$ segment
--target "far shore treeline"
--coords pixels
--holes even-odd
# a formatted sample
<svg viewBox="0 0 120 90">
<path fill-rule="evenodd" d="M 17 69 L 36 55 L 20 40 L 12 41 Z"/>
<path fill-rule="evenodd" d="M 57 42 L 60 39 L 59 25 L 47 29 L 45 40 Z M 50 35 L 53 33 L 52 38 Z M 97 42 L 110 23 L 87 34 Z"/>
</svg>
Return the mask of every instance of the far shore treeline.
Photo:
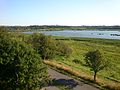
<svg viewBox="0 0 120 90">
<path fill-rule="evenodd" d="M 83 26 L 85 25 L 81 26 L 71 26 L 57 25 L 32 25 L 28 26 L 0 26 L 0 27 L 4 27 L 8 30 L 13 31 L 17 31 L 15 30 L 20 31 L 45 31 L 60 30 L 113 30 L 120 31 L 120 26 L 119 25 L 109 26 L 103 26 L 105 25 L 101 26 Z"/>
</svg>

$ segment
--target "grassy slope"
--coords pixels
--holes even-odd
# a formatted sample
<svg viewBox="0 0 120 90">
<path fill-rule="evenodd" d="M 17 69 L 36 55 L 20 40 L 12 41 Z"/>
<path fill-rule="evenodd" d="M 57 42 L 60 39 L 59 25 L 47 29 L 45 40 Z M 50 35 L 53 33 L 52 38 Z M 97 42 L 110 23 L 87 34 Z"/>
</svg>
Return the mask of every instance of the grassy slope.
<svg viewBox="0 0 120 90">
<path fill-rule="evenodd" d="M 88 39 L 80 38 L 82 39 L 73 40 L 69 39 L 65 40 L 61 40 L 63 41 L 70 45 L 70 46 L 73 50 L 73 52 L 71 56 L 69 58 L 65 59 L 63 57 L 63 59 L 59 57 L 59 58 L 56 59 L 59 60 L 59 61 L 71 66 L 74 68 L 87 73 L 91 74 L 93 73 L 89 70 L 90 69 L 83 64 L 85 64 L 84 59 L 84 55 L 87 51 L 92 50 L 99 49 L 102 53 L 105 59 L 107 59 L 109 62 L 109 67 L 104 70 L 99 72 L 98 75 L 99 76 L 104 79 L 107 79 L 108 78 L 112 80 L 120 81 L 120 48 L 119 44 L 120 46 L 120 41 L 118 40 L 112 40 L 96 39 Z M 73 62 L 74 59 L 78 59 L 80 63 L 78 64 Z"/>
</svg>

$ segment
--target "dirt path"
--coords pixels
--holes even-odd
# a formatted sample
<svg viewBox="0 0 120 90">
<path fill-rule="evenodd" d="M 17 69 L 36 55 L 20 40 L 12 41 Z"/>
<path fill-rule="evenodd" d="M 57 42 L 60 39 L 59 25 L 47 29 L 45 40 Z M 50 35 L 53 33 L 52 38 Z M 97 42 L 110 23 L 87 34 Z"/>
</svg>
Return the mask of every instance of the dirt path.
<svg viewBox="0 0 120 90">
<path fill-rule="evenodd" d="M 48 72 L 51 78 L 54 79 L 55 84 L 58 84 L 56 85 L 60 84 L 64 85 L 70 88 L 70 90 L 99 90 L 99 89 L 84 83 L 80 81 L 74 79 L 66 75 L 60 73 L 52 69 L 48 69 Z M 46 90 L 61 90 L 59 89 L 53 85 L 53 86 L 46 87 L 45 86 Z"/>
</svg>

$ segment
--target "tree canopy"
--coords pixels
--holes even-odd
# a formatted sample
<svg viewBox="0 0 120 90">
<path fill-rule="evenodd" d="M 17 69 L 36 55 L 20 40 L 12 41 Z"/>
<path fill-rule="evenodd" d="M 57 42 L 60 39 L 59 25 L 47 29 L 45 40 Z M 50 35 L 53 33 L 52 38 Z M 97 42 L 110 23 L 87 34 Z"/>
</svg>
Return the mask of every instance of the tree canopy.
<svg viewBox="0 0 120 90">
<path fill-rule="evenodd" d="M 58 55 L 63 56 L 68 56 L 72 53 L 72 49 L 65 43 L 60 41 L 56 41 L 55 39 L 50 36 L 45 36 L 44 34 L 40 34 L 34 33 L 31 38 L 31 39 L 28 40 L 28 43 L 31 43 L 36 50 L 37 50 L 40 55 L 41 55 L 42 59 L 52 59 L 56 56 Z"/>
<path fill-rule="evenodd" d="M 1 84 L 0 89 L 3 90 L 17 90 L 15 89 L 24 90 L 31 90 L 37 87 L 42 87 L 45 83 L 47 81 L 48 75 L 46 69 L 47 71 L 47 69 L 43 63 L 42 63 L 41 59 L 35 50 L 33 50 L 31 46 L 28 45 L 23 42 L 19 42 L 16 40 L 12 39 L 7 32 L 5 34 L 1 29 L 0 32 L 0 86 Z M 6 35 L 7 33 L 8 35 Z"/>
<path fill-rule="evenodd" d="M 90 51 L 85 54 L 85 57 L 86 65 L 91 68 L 92 71 L 94 71 L 94 80 L 96 83 L 96 76 L 97 72 L 98 72 L 106 67 L 107 63 L 108 64 L 106 60 L 104 60 L 102 55 L 99 50 L 94 50 L 96 51 Z"/>
</svg>

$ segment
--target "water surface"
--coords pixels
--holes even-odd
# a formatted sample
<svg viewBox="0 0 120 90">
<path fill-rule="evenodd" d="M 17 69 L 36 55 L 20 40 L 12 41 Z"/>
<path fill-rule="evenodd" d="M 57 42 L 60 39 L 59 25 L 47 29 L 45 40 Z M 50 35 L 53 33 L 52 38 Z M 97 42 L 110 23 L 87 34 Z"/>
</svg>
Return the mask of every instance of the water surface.
<svg viewBox="0 0 120 90">
<path fill-rule="evenodd" d="M 84 30 L 80 31 L 76 30 L 62 30 L 60 31 L 43 31 L 39 32 L 42 33 L 46 35 L 58 36 L 71 37 L 77 37 L 92 38 L 97 38 L 112 39 L 120 39 L 120 35 L 119 37 L 120 34 L 120 31 L 99 31 L 95 30 L 97 31 L 93 30 L 94 31 L 90 30 Z M 23 32 L 27 34 L 31 34 L 34 32 Z M 119 36 L 114 36 L 117 35 Z M 112 35 L 113 34 L 115 35 Z"/>
</svg>

